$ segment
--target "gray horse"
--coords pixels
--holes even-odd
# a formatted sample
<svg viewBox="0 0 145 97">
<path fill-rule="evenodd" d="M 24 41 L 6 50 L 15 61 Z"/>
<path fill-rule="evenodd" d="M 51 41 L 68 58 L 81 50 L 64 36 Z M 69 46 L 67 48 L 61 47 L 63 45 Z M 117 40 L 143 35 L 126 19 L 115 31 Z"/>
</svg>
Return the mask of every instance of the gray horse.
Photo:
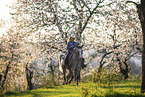
<svg viewBox="0 0 145 97">
<path fill-rule="evenodd" d="M 73 79 L 74 78 L 75 78 L 76 84 L 78 87 L 78 83 L 80 78 L 80 73 L 82 66 L 83 62 L 82 57 L 82 46 L 79 46 L 75 47 L 71 56 L 69 60 L 67 65 L 64 65 L 64 55 L 61 54 L 59 60 L 59 69 L 63 74 L 64 80 L 64 84 L 68 84 L 69 83 L 70 84 Z M 66 74 L 66 70 L 68 70 L 68 73 L 66 77 Z"/>
</svg>

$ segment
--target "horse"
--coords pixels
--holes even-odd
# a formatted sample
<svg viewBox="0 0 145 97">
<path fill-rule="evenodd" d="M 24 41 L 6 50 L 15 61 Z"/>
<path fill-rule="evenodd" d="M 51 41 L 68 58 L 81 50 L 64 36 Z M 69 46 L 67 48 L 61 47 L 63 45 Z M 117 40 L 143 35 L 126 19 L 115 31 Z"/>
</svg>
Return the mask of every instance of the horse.
<svg viewBox="0 0 145 97">
<path fill-rule="evenodd" d="M 70 84 L 73 79 L 74 78 L 75 78 L 76 84 L 78 87 L 78 83 L 80 79 L 80 72 L 83 64 L 82 49 L 83 45 L 81 46 L 77 46 L 75 47 L 71 56 L 68 62 L 69 63 L 65 65 L 64 62 L 64 57 L 65 59 L 64 55 L 61 54 L 59 58 L 59 69 L 63 74 L 64 83 L 65 85 L 69 83 Z M 66 70 L 68 70 L 68 74 L 66 76 Z"/>
</svg>

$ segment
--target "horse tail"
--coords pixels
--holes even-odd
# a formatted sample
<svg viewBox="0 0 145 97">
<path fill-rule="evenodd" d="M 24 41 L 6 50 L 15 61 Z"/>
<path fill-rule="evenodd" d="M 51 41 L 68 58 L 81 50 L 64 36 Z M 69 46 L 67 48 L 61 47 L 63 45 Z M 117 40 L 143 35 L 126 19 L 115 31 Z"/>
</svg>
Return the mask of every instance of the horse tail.
<svg viewBox="0 0 145 97">
<path fill-rule="evenodd" d="M 63 74 L 63 67 L 64 63 L 62 59 L 64 58 L 64 55 L 61 54 L 59 57 L 59 69 Z"/>
</svg>

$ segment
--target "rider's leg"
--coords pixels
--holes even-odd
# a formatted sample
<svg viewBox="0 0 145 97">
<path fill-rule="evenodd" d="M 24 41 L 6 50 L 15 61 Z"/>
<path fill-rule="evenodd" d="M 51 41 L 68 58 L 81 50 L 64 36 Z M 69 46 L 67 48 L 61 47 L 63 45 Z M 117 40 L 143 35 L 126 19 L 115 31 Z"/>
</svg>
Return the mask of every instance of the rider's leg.
<svg viewBox="0 0 145 97">
<path fill-rule="evenodd" d="M 82 68 L 85 68 L 86 66 L 84 63 L 84 58 L 82 58 Z"/>
<path fill-rule="evenodd" d="M 65 58 L 65 65 L 69 64 L 68 63 L 69 53 L 71 52 L 68 51 Z"/>
</svg>

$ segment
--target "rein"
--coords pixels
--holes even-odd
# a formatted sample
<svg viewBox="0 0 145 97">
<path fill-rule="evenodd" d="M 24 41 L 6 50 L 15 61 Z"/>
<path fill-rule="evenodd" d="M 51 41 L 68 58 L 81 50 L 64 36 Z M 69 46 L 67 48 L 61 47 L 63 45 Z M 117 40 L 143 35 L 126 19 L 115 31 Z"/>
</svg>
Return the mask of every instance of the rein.
<svg viewBox="0 0 145 97">
<path fill-rule="evenodd" d="M 79 48 L 76 47 L 73 55 L 72 54 L 72 57 L 75 53 L 77 56 L 78 57 L 79 54 L 77 53 L 77 49 Z M 83 62 L 82 58 L 80 59 L 81 58 L 76 58 L 78 59 L 76 60 L 81 60 Z"/>
<path fill-rule="evenodd" d="M 75 53 L 78 58 L 77 49 L 79 48 L 75 47 L 73 51 L 73 53 L 70 58 L 70 61 L 74 55 Z M 79 60 L 79 58 L 76 59 Z"/>
</svg>

